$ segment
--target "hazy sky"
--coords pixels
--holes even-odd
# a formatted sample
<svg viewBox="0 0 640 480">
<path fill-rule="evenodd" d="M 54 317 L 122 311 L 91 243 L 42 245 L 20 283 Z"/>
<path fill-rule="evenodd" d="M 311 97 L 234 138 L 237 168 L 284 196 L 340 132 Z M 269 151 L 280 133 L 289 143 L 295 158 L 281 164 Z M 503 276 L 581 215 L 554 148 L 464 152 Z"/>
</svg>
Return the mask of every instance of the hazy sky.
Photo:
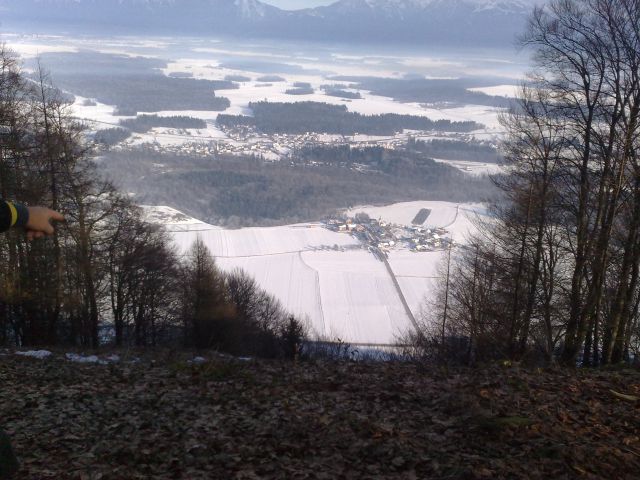
<svg viewBox="0 0 640 480">
<path fill-rule="evenodd" d="M 264 3 L 268 3 L 283 9 L 289 9 L 289 10 L 306 8 L 320 6 L 324 5 L 328 5 L 335 2 L 337 0 L 263 0 Z"/>
</svg>

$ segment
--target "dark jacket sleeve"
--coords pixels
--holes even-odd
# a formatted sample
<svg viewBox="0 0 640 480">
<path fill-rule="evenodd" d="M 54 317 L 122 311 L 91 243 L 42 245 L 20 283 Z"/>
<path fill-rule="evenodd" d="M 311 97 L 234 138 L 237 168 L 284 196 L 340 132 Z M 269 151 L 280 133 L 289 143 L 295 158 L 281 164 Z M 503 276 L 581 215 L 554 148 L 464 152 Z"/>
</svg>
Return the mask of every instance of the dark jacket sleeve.
<svg viewBox="0 0 640 480">
<path fill-rule="evenodd" d="M 27 224 L 29 218 L 29 214 L 28 210 L 25 206 L 18 204 L 2 200 L 0 200 L 0 232 L 3 232 L 14 226 L 23 226 Z"/>
</svg>

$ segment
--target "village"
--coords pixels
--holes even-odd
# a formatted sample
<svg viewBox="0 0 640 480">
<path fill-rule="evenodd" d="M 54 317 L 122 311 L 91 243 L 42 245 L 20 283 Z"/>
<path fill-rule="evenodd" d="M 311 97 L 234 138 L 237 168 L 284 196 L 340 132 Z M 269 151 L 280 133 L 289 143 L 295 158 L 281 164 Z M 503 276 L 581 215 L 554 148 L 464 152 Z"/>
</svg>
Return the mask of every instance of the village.
<svg viewBox="0 0 640 480">
<path fill-rule="evenodd" d="M 206 157 L 217 155 L 256 156 L 266 161 L 279 161 L 295 151 L 308 147 L 349 145 L 353 148 L 380 147 L 391 150 L 405 148 L 409 137 L 418 138 L 430 138 L 434 136 L 434 132 L 408 131 L 391 136 L 375 136 L 356 134 L 350 136 L 309 132 L 302 134 L 267 134 L 257 131 L 254 127 L 238 126 L 236 127 L 223 127 L 214 138 L 208 130 L 195 131 L 180 129 L 156 128 L 145 134 L 136 134 L 127 141 L 107 148 L 114 151 L 125 150 L 137 146 L 161 153 L 170 153 Z M 466 138 L 460 134 L 448 134 L 447 137 L 456 138 Z M 437 137 L 443 137 L 441 132 Z"/>
<path fill-rule="evenodd" d="M 404 147 L 408 138 L 407 134 L 401 133 L 391 136 L 372 136 L 356 134 L 350 135 L 328 134 L 309 132 L 302 134 L 265 134 L 252 127 L 237 126 L 235 127 L 222 127 L 222 131 L 233 142 L 224 142 L 221 148 L 226 148 L 232 151 L 234 142 L 239 146 L 247 146 L 263 153 L 288 153 L 297 149 L 317 145 L 339 145 L 348 144 L 355 148 L 378 146 L 389 149 Z"/>
<path fill-rule="evenodd" d="M 431 228 L 423 226 L 429 214 L 429 210 L 424 210 L 416 216 L 416 220 L 412 226 L 394 224 L 377 219 L 373 219 L 364 213 L 359 213 L 354 217 L 341 216 L 328 218 L 324 224 L 327 229 L 341 233 L 353 235 L 375 255 L 379 260 L 384 261 L 388 258 L 388 253 L 392 250 L 409 250 L 416 253 L 442 251 L 455 246 L 455 242 L 450 238 L 449 233 L 445 228 Z"/>
</svg>

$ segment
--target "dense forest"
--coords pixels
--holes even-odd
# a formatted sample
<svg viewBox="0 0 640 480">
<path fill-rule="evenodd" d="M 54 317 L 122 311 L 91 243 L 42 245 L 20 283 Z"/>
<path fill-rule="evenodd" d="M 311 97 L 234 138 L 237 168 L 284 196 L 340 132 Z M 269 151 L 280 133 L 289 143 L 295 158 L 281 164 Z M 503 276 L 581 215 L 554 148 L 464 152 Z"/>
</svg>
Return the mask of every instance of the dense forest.
<svg viewBox="0 0 640 480">
<path fill-rule="evenodd" d="M 80 125 L 73 120 L 68 104 L 41 69 L 28 80 L 21 72 L 19 58 L 5 47 L 0 47 L 0 124 L 6 127 L 0 140 L 0 193 L 3 198 L 17 200 L 28 205 L 44 204 L 65 214 L 66 222 L 58 225 L 54 235 L 48 239 L 29 242 L 21 230 L 9 231 L 0 245 L 0 346 L 70 345 L 96 348 L 104 344 L 146 346 L 183 345 L 201 348 L 214 348 L 232 353 L 277 357 L 295 354 L 295 343 L 305 333 L 301 323 L 287 314 L 278 302 L 241 271 L 223 273 L 203 243 L 198 241 L 186 252 L 177 252 L 167 234 L 158 226 L 147 223 L 141 210 L 98 173 Z"/>
<path fill-rule="evenodd" d="M 128 139 L 132 134 L 132 132 L 123 128 L 116 127 L 112 128 L 97 130 L 93 138 L 94 142 L 99 145 L 107 147 L 114 146 Z"/>
<path fill-rule="evenodd" d="M 241 75 L 235 74 L 233 75 L 226 75 L 224 78 L 225 81 L 232 82 L 238 82 L 242 83 L 243 82 L 247 82 L 251 81 L 251 78 L 244 75 Z"/>
<path fill-rule="evenodd" d="M 117 106 L 117 115 L 130 116 L 135 115 L 139 112 L 150 112 L 178 110 L 223 111 L 230 107 L 229 99 L 215 95 L 215 90 L 223 88 L 227 89 L 238 87 L 227 84 L 205 80 L 169 77 L 162 75 L 127 75 L 122 77 L 87 74 L 81 76 L 73 75 L 56 75 L 56 83 L 65 89 L 75 92 L 79 95 L 94 98 L 102 103 Z"/>
<path fill-rule="evenodd" d="M 265 82 L 269 83 L 274 82 L 282 82 L 286 81 L 286 79 L 278 75 L 264 75 L 257 78 L 258 83 L 259 82 Z"/>
<path fill-rule="evenodd" d="M 467 362 L 500 358 L 589 366 L 634 362 L 640 358 L 640 114 L 640 3 L 630 0 L 570 0 L 553 2 L 551 9 L 537 9 L 521 42 L 535 52 L 535 71 L 520 98 L 518 107 L 502 121 L 508 133 L 504 146 L 509 175 L 498 179 L 503 201 L 493 207 L 492 220 L 483 225 L 469 245 L 449 257 L 440 296 L 431 318 L 431 328 L 419 338 L 434 354 Z"/>
<path fill-rule="evenodd" d="M 335 97 L 347 99 L 361 99 L 362 95 L 358 92 L 354 92 L 341 89 L 330 88 L 326 88 L 324 91 L 325 95 Z"/>
<path fill-rule="evenodd" d="M 396 149 L 391 150 L 380 147 L 353 148 L 349 145 L 341 145 L 339 146 L 309 146 L 295 150 L 290 156 L 290 160 L 295 164 L 319 164 L 349 168 L 359 168 L 371 174 L 380 173 L 386 174 L 393 178 L 404 178 L 421 185 L 426 189 L 433 191 L 440 190 L 439 184 L 444 185 L 450 185 L 452 181 L 461 181 L 466 176 L 456 169 L 442 163 L 438 163 L 419 152 Z M 477 196 L 474 200 L 481 200 Z M 489 194 L 488 189 L 484 194 Z M 474 195 L 470 191 L 470 196 Z"/>
<path fill-rule="evenodd" d="M 108 152 L 101 163 L 101 169 L 126 191 L 136 193 L 136 202 L 148 204 L 169 204 L 195 217 L 211 223 L 233 227 L 259 225 L 277 225 L 317 220 L 336 210 L 360 204 L 383 203 L 412 200 L 482 201 L 491 195 L 493 186 L 488 177 L 474 178 L 446 165 L 436 163 L 418 154 L 389 151 L 376 148 L 350 150 L 348 146 L 336 148 L 319 147 L 294 153 L 288 160 L 274 163 L 251 157 L 219 156 L 212 158 L 192 157 L 188 155 L 163 154 L 141 147 L 123 152 Z"/>
<path fill-rule="evenodd" d="M 208 126 L 205 121 L 197 118 L 186 116 L 168 116 L 146 115 L 140 115 L 135 118 L 122 120 L 118 123 L 123 127 L 137 133 L 145 133 L 154 128 L 162 127 L 166 128 L 183 129 L 204 129 Z"/>
<path fill-rule="evenodd" d="M 396 78 L 345 76 L 334 76 L 332 80 L 351 83 L 350 88 L 369 91 L 373 94 L 392 98 L 400 102 L 418 102 L 433 105 L 447 105 L 451 106 L 472 105 L 482 105 L 505 108 L 511 106 L 511 101 L 504 97 L 492 96 L 479 92 L 469 90 L 470 87 L 477 87 L 478 79 L 471 82 L 467 79 L 430 79 L 422 77 L 414 78 Z"/>
<path fill-rule="evenodd" d="M 410 138 L 407 143 L 407 149 L 420 152 L 430 157 L 439 159 L 471 161 L 493 163 L 501 163 L 505 160 L 496 145 L 485 141 L 471 140 L 464 141 L 456 140 L 445 140 L 437 139 L 425 141 Z"/>
<path fill-rule="evenodd" d="M 453 132 L 468 132 L 482 128 L 483 126 L 471 121 L 453 122 L 446 120 L 434 121 L 425 117 L 394 114 L 388 114 L 367 116 L 351 112 L 343 105 L 333 105 L 315 102 L 273 103 L 263 101 L 249 103 L 253 116 L 232 115 L 220 114 L 217 121 L 219 125 L 225 127 L 252 126 L 265 133 L 302 134 L 309 132 L 349 135 L 359 134 L 378 135 L 393 135 L 406 129 L 419 130 L 429 130 Z"/>
<path fill-rule="evenodd" d="M 101 54 L 96 52 L 86 53 L 48 53 L 41 56 L 39 63 L 51 71 L 57 87 L 73 92 L 77 95 L 97 100 L 102 103 L 116 106 L 118 114 L 126 116 L 134 116 L 139 112 L 152 112 L 176 110 L 223 111 L 231 105 L 228 99 L 216 96 L 216 90 L 237 89 L 239 85 L 230 81 L 214 81 L 165 75 L 158 69 L 166 67 L 166 62 L 156 59 L 118 55 Z"/>
<path fill-rule="evenodd" d="M 296 87 L 285 90 L 285 94 L 290 95 L 310 95 L 315 93 L 314 89 L 309 86 L 310 87 Z"/>
</svg>

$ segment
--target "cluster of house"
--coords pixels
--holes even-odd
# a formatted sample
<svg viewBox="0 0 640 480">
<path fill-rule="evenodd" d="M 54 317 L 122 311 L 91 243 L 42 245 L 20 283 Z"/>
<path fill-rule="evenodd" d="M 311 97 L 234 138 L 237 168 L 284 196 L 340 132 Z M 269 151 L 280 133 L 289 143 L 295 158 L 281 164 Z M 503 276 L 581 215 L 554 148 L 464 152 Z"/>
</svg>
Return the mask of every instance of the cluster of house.
<svg viewBox="0 0 640 480">
<path fill-rule="evenodd" d="M 354 148 L 362 148 L 376 146 L 380 146 L 387 149 L 403 148 L 406 143 L 406 135 L 399 135 L 392 137 L 373 137 L 356 134 L 352 136 L 335 135 L 306 132 L 302 134 L 267 134 L 259 132 L 254 127 L 239 126 L 221 128 L 230 141 L 221 140 L 217 142 L 220 153 L 247 153 L 247 150 L 257 155 L 263 155 L 269 159 L 275 154 L 280 157 L 301 148 L 318 145 L 342 145 L 347 144 Z"/>
<path fill-rule="evenodd" d="M 157 140 L 153 141 L 137 142 L 133 144 L 124 143 L 109 147 L 108 150 L 115 151 L 127 151 L 133 147 L 147 150 L 159 153 L 167 153 L 186 154 L 196 156 L 208 157 L 218 153 L 218 146 L 216 142 L 212 141 L 199 141 L 175 143 L 162 143 Z"/>
<path fill-rule="evenodd" d="M 257 155 L 264 154 L 268 157 L 274 154 L 281 156 L 297 149 L 324 143 L 318 134 L 309 132 L 302 134 L 291 135 L 285 134 L 268 134 L 262 133 L 251 127 L 241 126 L 234 127 L 222 127 L 223 131 L 228 138 L 228 141 L 223 139 L 218 142 L 218 146 L 220 153 L 243 153 L 248 150 Z"/>
<path fill-rule="evenodd" d="M 349 145 L 353 148 L 363 148 L 376 146 L 391 150 L 404 148 L 409 135 L 414 135 L 418 132 L 410 132 L 400 133 L 394 136 L 379 137 L 355 134 L 350 136 L 306 132 L 302 134 L 265 134 L 250 126 L 235 126 L 231 127 L 220 127 L 225 137 L 219 138 L 192 136 L 188 129 L 175 130 L 167 130 L 154 136 L 154 131 L 149 132 L 149 140 L 144 140 L 134 137 L 133 145 L 143 145 L 147 148 L 161 152 L 188 154 L 198 156 L 210 156 L 218 154 L 229 155 L 254 155 L 269 161 L 277 161 L 297 150 L 307 147 L 321 145 Z M 130 141 L 110 148 L 114 150 L 122 150 L 132 147 Z M 366 167 L 354 166 L 353 168 L 366 170 Z M 176 141 L 171 141 L 174 136 Z"/>
<path fill-rule="evenodd" d="M 421 226 L 408 226 L 389 223 L 376 219 L 372 219 L 365 215 L 359 214 L 354 218 L 331 218 L 325 221 L 326 228 L 336 232 L 352 234 L 371 249 L 384 254 L 395 249 L 408 249 L 414 252 L 430 252 L 444 250 L 452 246 L 454 241 L 448 236 L 449 232 L 443 228 L 432 228 Z"/>
</svg>

